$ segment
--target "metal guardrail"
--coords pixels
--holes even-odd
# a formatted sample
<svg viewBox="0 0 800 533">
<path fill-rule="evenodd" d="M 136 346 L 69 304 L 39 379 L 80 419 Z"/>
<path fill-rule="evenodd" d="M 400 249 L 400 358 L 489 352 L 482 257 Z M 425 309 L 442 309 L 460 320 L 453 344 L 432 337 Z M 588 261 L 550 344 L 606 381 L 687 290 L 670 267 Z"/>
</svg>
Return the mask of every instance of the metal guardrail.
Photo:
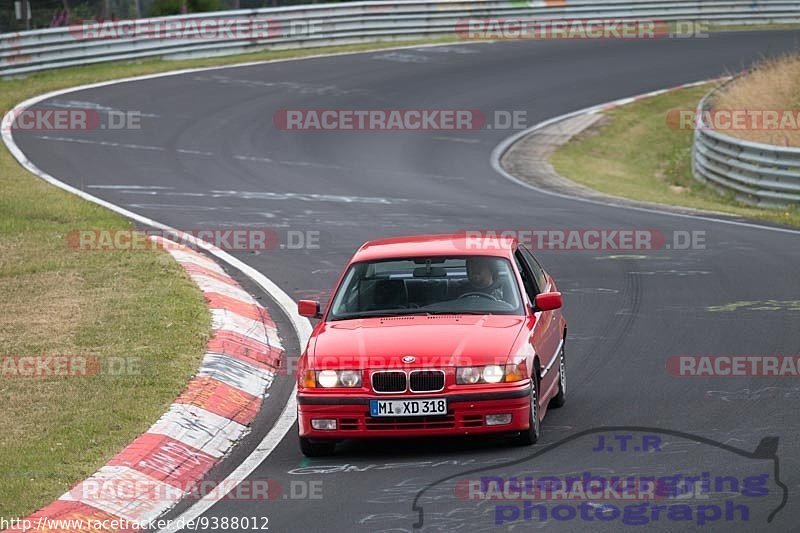
<svg viewBox="0 0 800 533">
<path fill-rule="evenodd" d="M 310 5 L 220 12 L 114 22 L 98 28 L 93 32 L 89 26 L 81 25 L 0 35 L 0 76 L 21 75 L 54 68 L 150 57 L 183 58 L 251 52 L 266 49 L 283 49 L 450 36 L 456 38 L 459 25 L 471 18 L 531 18 L 539 20 L 559 20 L 635 19 L 666 22 L 685 20 L 700 21 L 717 24 L 800 23 L 800 0 L 569 0 L 565 2 L 544 0 L 404 0 L 392 2 L 361 2 Z M 240 31 L 222 37 L 204 38 L 203 25 L 219 24 L 225 21 L 235 21 Z M 180 38 L 172 38 L 166 29 L 180 27 Z"/>
<path fill-rule="evenodd" d="M 713 107 L 712 100 L 721 88 L 717 88 L 705 96 L 697 106 L 692 159 L 692 167 L 695 178 L 725 192 L 731 192 L 744 203 L 766 207 L 781 207 L 793 204 L 800 204 L 800 148 L 784 147 L 748 141 L 726 135 L 712 129 L 703 119 Z"/>
</svg>

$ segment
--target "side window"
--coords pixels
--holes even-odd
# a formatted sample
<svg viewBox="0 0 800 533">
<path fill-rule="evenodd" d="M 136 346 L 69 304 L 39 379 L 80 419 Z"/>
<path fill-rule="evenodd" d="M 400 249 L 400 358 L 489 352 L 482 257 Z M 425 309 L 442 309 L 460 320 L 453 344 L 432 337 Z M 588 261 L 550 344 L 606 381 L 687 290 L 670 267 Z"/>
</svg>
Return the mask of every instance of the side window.
<svg viewBox="0 0 800 533">
<path fill-rule="evenodd" d="M 538 293 L 533 277 L 525 259 L 520 251 L 518 249 L 514 255 L 516 265 L 523 280 L 525 290 L 531 302 L 534 302 L 535 297 Z"/>
<path fill-rule="evenodd" d="M 522 250 L 526 262 L 530 267 L 537 286 L 540 291 L 545 291 L 547 284 L 547 278 L 544 270 L 532 254 L 527 249 L 520 245 L 520 250 Z"/>
</svg>

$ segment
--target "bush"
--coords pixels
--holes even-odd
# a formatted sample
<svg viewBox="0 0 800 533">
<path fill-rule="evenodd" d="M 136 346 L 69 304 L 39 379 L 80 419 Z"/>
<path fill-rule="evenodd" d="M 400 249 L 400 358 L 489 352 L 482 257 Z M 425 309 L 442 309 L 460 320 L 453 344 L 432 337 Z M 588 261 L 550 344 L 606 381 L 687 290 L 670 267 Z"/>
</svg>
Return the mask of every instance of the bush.
<svg viewBox="0 0 800 533">
<path fill-rule="evenodd" d="M 224 9 L 221 0 L 188 0 L 189 8 L 190 12 L 201 12 L 216 11 Z"/>
<path fill-rule="evenodd" d="M 154 0 L 150 12 L 150 16 L 163 16 L 180 14 L 183 0 Z M 204 12 L 222 10 L 223 8 L 221 0 L 186 0 L 188 12 Z"/>
</svg>

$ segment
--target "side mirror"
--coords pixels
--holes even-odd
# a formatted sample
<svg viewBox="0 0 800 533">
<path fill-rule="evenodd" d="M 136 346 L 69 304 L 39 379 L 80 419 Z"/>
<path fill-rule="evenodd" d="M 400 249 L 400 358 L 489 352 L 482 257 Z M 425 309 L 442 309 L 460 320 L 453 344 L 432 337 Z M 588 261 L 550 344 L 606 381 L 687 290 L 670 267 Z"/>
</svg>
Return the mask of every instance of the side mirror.
<svg viewBox="0 0 800 533">
<path fill-rule="evenodd" d="M 320 305 L 319 301 L 309 300 L 300 300 L 298 303 L 298 313 L 302 316 L 310 318 L 321 318 Z"/>
<path fill-rule="evenodd" d="M 563 304 L 561 292 L 549 292 L 538 294 L 535 299 L 534 311 L 548 311 L 561 308 Z"/>
</svg>

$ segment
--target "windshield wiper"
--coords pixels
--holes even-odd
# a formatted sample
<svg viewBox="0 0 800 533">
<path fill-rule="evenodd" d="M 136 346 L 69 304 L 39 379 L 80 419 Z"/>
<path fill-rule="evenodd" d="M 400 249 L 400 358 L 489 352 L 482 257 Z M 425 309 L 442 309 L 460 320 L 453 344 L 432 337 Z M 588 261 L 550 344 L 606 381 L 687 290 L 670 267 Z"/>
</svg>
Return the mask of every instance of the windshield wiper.
<svg viewBox="0 0 800 533">
<path fill-rule="evenodd" d="M 427 311 L 424 313 L 431 315 L 492 315 L 492 312 L 484 311 L 448 311 L 445 310 L 441 311 Z"/>
<path fill-rule="evenodd" d="M 399 309 L 397 310 L 380 310 L 356 312 L 336 316 L 336 320 L 346 320 L 364 318 L 377 318 L 401 316 L 421 314 L 429 314 L 424 311 Z"/>
<path fill-rule="evenodd" d="M 494 313 L 489 312 L 475 311 L 462 311 L 430 310 L 416 309 L 387 316 L 420 316 L 424 315 L 426 316 L 449 315 L 489 315 Z"/>
<path fill-rule="evenodd" d="M 364 318 L 385 318 L 401 316 L 417 316 L 424 315 L 428 316 L 445 315 L 493 315 L 494 313 L 486 311 L 460 311 L 415 309 L 405 310 L 400 309 L 398 310 L 381 310 L 357 312 L 336 316 L 335 320 L 350 320 Z"/>
</svg>

